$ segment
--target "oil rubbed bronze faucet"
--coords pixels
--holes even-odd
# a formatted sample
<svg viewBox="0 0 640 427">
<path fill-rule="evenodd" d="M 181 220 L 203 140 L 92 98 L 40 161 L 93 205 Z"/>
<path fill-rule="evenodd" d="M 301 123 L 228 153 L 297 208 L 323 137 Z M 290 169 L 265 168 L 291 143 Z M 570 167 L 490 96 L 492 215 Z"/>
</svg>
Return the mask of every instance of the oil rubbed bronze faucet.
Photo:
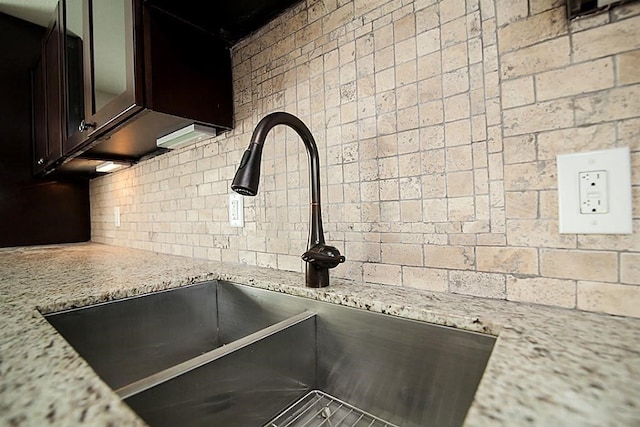
<svg viewBox="0 0 640 427">
<path fill-rule="evenodd" d="M 231 185 L 232 190 L 242 195 L 255 196 L 258 190 L 260 175 L 260 166 L 263 146 L 268 133 L 275 125 L 287 125 L 297 132 L 306 147 L 309 161 L 310 187 L 310 228 L 307 250 L 301 257 L 306 263 L 306 286 L 314 288 L 325 287 L 329 285 L 329 275 L 328 270 L 345 261 L 345 257 L 341 255 L 338 249 L 325 244 L 321 215 L 320 196 L 319 160 L 317 147 L 313 137 L 307 127 L 300 119 L 286 112 L 275 112 L 266 116 L 259 122 L 254 131 L 248 148 L 244 153 L 237 171 Z"/>
</svg>

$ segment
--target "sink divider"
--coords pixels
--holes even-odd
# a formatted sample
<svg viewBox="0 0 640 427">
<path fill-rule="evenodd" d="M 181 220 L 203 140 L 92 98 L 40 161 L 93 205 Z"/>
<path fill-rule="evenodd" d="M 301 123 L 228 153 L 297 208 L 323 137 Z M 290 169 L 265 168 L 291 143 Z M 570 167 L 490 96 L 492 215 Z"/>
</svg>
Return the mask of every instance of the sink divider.
<svg viewBox="0 0 640 427">
<path fill-rule="evenodd" d="M 291 317 L 244 337 L 166 369 L 134 382 L 116 390 L 116 392 L 120 398 L 126 399 L 177 377 L 237 351 L 282 331 L 316 316 L 316 312 L 306 311 L 297 315 Z"/>
</svg>

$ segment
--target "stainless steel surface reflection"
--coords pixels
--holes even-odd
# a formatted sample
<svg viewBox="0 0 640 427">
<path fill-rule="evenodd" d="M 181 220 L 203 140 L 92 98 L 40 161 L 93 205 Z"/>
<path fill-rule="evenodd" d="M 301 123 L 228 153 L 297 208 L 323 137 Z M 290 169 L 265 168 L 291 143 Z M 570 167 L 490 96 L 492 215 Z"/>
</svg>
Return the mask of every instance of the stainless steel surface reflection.
<svg viewBox="0 0 640 427">
<path fill-rule="evenodd" d="M 108 385 L 116 389 L 207 352 L 283 320 L 296 312 L 279 313 L 262 306 L 260 301 L 238 293 L 219 296 L 217 282 L 206 282 L 176 289 L 113 301 L 88 307 L 50 314 L 45 317 L 91 366 Z"/>
<path fill-rule="evenodd" d="M 317 427 L 321 426 L 336 427 L 398 427 L 323 392 L 318 390 L 313 390 L 285 410 L 274 419 L 267 423 L 264 427 Z"/>
<path fill-rule="evenodd" d="M 174 320 L 150 324 L 154 328 L 168 328 L 164 333 L 154 331 L 178 349 L 184 341 L 185 347 L 198 348 L 200 352 L 168 366 L 154 363 L 154 372 L 127 376 L 138 380 L 146 376 L 147 385 L 127 395 L 126 401 L 151 427 L 180 425 L 261 426 L 312 390 L 320 390 L 366 413 L 398 426 L 411 427 L 462 425 L 495 342 L 496 337 L 409 320 L 225 282 L 212 282 L 188 288 L 204 307 L 191 308 L 190 303 L 173 302 L 171 297 L 160 304 L 161 310 Z M 196 367 L 154 383 L 154 374 L 182 363 Z M 214 312 L 198 320 L 184 321 L 188 328 L 177 331 L 172 325 L 179 311 L 187 317 Z M 242 341 L 243 337 L 252 337 L 229 352 L 205 348 Z M 119 324 L 121 334 L 133 327 L 132 320 Z M 212 344 L 192 345 L 192 341 L 200 343 L 200 336 L 207 336 Z M 141 347 L 153 353 L 153 343 L 147 340 Z M 210 361 L 199 355 L 207 352 L 218 355 Z M 195 326 L 209 321 L 206 334 Z M 124 348 L 124 354 L 127 347 L 112 339 L 111 344 Z M 124 367 L 121 361 L 112 368 Z M 300 313 L 311 311 L 315 316 Z M 136 341 L 128 343 L 137 348 Z M 144 351 L 137 354 L 144 359 Z"/>
</svg>

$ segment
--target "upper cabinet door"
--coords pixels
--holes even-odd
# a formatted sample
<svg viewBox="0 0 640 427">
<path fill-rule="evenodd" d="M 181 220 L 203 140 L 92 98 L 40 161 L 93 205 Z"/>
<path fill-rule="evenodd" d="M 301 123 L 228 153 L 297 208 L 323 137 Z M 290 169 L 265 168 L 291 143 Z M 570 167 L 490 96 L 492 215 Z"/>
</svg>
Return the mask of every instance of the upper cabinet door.
<svg viewBox="0 0 640 427">
<path fill-rule="evenodd" d="M 65 103 L 63 123 L 65 133 L 63 137 L 68 138 L 79 132 L 80 125 L 85 116 L 84 87 L 84 64 L 83 60 L 84 54 L 84 11 L 83 0 L 64 0 L 60 3 L 63 8 L 64 29 L 63 52 Z"/>
<path fill-rule="evenodd" d="M 92 97 L 91 118 L 96 122 L 96 126 L 100 127 L 132 106 L 135 102 L 134 78 L 133 13 L 132 0 L 96 0 L 90 2 L 91 6 L 90 24 L 91 40 L 91 67 L 92 75 L 90 91 Z"/>
<path fill-rule="evenodd" d="M 76 90 L 78 81 L 82 80 L 84 85 L 84 114 L 79 118 L 68 112 L 68 135 L 65 145 L 65 155 L 71 152 L 92 136 L 102 132 L 116 122 L 135 113 L 142 108 L 142 88 L 136 87 L 135 71 L 136 51 L 134 32 L 134 20 L 139 19 L 140 12 L 136 10 L 141 2 L 130 0 L 67 0 L 68 22 L 72 19 L 71 10 L 82 9 L 83 16 L 82 25 L 82 39 L 78 42 L 83 45 L 84 75 L 79 78 L 71 75 L 68 71 L 76 69 L 74 64 L 68 64 L 74 60 L 73 43 L 68 42 L 67 59 L 67 72 L 68 84 Z M 72 18 L 77 21 L 75 11 Z M 70 99 L 69 108 L 73 104 Z M 74 129 L 76 122 L 78 131 Z"/>
</svg>

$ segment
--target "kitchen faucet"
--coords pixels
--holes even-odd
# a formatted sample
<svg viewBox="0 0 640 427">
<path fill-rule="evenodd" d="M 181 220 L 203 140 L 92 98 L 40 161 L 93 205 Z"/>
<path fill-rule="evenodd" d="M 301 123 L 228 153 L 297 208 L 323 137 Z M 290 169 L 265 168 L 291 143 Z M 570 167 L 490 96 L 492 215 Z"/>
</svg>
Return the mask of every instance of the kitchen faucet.
<svg viewBox="0 0 640 427">
<path fill-rule="evenodd" d="M 260 166 L 263 146 L 267 135 L 272 128 L 277 125 L 287 125 L 297 132 L 306 147 L 309 161 L 310 187 L 310 226 L 307 250 L 301 257 L 306 263 L 306 286 L 314 288 L 325 287 L 329 285 L 329 275 L 328 270 L 345 261 L 345 257 L 341 255 L 338 249 L 325 244 L 321 215 L 320 198 L 320 191 L 319 160 L 317 147 L 311 132 L 301 120 L 287 112 L 275 112 L 264 117 L 255 128 L 249 146 L 243 155 L 239 166 L 231 185 L 232 190 L 242 195 L 253 196 L 257 195 L 260 177 Z"/>
</svg>

